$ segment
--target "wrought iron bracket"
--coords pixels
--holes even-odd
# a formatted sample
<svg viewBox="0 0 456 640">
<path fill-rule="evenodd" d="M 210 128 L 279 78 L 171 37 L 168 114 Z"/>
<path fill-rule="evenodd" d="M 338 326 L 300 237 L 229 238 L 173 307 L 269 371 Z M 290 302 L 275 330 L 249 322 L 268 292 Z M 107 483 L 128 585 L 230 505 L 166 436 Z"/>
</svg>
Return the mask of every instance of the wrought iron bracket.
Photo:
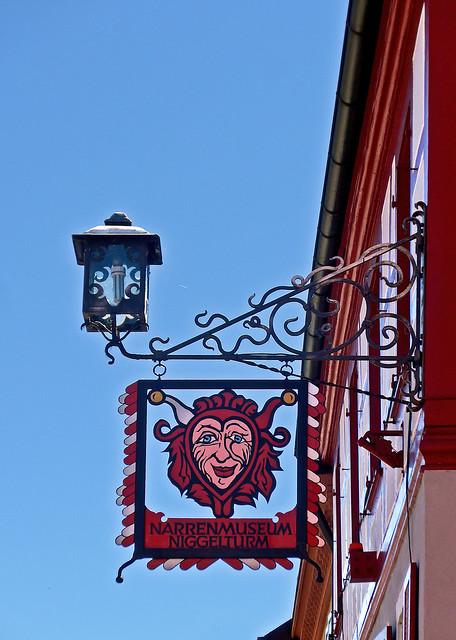
<svg viewBox="0 0 456 640">
<path fill-rule="evenodd" d="M 93 328 L 101 332 L 107 340 L 105 351 L 111 365 L 115 361 L 112 351 L 115 347 L 127 358 L 153 361 L 161 365 L 168 360 L 213 360 L 236 361 L 250 364 L 268 361 L 282 362 L 282 375 L 294 375 L 290 363 L 309 360 L 319 361 L 332 360 L 366 361 L 378 367 L 400 369 L 405 389 L 404 393 L 416 407 L 420 402 L 421 384 L 420 376 L 422 344 L 421 326 L 425 243 L 425 203 L 418 202 L 412 215 L 403 222 L 403 229 L 409 234 L 397 242 L 377 244 L 364 251 L 356 261 L 346 265 L 341 256 L 332 257 L 330 265 L 313 270 L 306 277 L 294 276 L 289 286 L 278 286 L 268 290 L 257 302 L 255 294 L 248 299 L 249 310 L 231 319 L 220 313 L 209 315 L 207 311 L 197 315 L 194 320 L 196 326 L 204 331 L 174 346 L 168 346 L 169 338 L 154 337 L 149 343 L 149 353 L 130 353 L 123 343 L 130 332 L 120 333 L 115 322 L 115 316 L 111 317 L 112 329 L 98 321 Z M 335 342 L 333 329 L 342 305 L 337 298 L 344 287 L 351 287 L 357 296 L 360 312 L 356 330 L 339 344 Z M 311 325 L 316 319 L 322 348 L 308 353 L 302 349 L 303 338 Z M 241 323 L 246 332 L 234 339 L 234 344 L 229 347 L 222 341 L 222 332 Z M 409 298 L 410 314 L 399 313 L 399 301 Z M 326 301 L 325 309 L 321 310 L 314 301 L 323 296 Z M 357 340 L 364 340 L 365 349 L 355 351 L 354 347 Z M 200 353 L 189 353 L 187 348 L 198 343 L 200 347 Z M 263 352 L 259 349 L 268 343 L 274 347 L 273 351 Z M 287 318 L 287 312 L 293 308 L 295 313 Z"/>
</svg>

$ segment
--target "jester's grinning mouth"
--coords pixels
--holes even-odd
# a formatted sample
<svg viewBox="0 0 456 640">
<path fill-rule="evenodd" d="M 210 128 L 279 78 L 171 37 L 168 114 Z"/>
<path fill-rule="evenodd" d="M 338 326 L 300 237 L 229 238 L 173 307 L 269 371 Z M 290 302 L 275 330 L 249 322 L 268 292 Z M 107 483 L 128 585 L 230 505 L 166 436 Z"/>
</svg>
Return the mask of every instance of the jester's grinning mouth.
<svg viewBox="0 0 456 640">
<path fill-rule="evenodd" d="M 212 466 L 213 470 L 216 475 L 221 478 L 227 478 L 233 475 L 236 468 L 236 466 L 227 467 L 221 466 Z"/>
</svg>

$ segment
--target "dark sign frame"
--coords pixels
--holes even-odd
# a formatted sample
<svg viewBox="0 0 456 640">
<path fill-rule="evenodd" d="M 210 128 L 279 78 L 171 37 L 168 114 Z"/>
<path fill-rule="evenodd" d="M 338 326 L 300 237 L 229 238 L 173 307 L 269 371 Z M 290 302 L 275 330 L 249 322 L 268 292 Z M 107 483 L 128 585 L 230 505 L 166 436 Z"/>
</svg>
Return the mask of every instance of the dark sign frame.
<svg viewBox="0 0 456 640">
<path fill-rule="evenodd" d="M 217 559 L 256 558 L 260 559 L 299 558 L 309 560 L 307 552 L 308 467 L 307 463 L 308 385 L 307 380 L 163 380 L 141 380 L 135 383 L 136 435 L 135 458 L 135 481 L 130 490 L 130 503 L 134 501 L 134 529 L 133 540 L 118 543 L 124 546 L 134 543 L 133 557 L 119 569 L 118 582 L 122 581 L 121 575 L 122 569 L 137 559 L 157 559 L 158 565 L 161 559 Z M 297 422 L 295 436 L 295 455 L 297 459 L 296 482 L 296 509 L 284 514 L 277 514 L 282 525 L 278 528 L 279 534 L 269 525 L 270 535 L 262 538 L 273 541 L 273 547 L 256 547 L 247 543 L 249 536 L 238 537 L 245 545 L 232 548 L 215 544 L 202 547 L 175 546 L 151 545 L 150 540 L 155 539 L 146 532 L 146 526 L 151 530 L 150 512 L 146 505 L 146 471 L 148 462 L 146 458 L 148 431 L 147 424 L 149 398 L 152 392 L 171 392 L 180 390 L 201 390 L 219 392 L 230 389 L 240 394 L 250 390 L 268 390 L 283 393 L 290 391 L 296 394 L 296 406 Z M 272 518 L 263 517 L 255 518 L 227 518 L 169 518 L 169 521 L 183 522 L 180 528 L 193 521 L 197 532 L 216 531 L 218 526 L 225 527 L 242 523 L 245 531 L 246 522 L 251 531 L 267 531 L 267 523 L 273 523 Z M 208 540 L 213 542 L 218 536 L 215 535 Z M 151 531 L 159 532 L 156 526 Z M 124 524 L 130 522 L 126 517 Z"/>
</svg>

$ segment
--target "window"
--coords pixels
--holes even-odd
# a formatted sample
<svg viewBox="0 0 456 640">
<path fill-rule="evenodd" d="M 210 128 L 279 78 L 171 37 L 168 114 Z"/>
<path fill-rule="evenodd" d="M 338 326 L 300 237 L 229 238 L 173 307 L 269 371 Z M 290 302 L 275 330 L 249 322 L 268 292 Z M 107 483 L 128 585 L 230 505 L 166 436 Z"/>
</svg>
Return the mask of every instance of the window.
<svg viewBox="0 0 456 640">
<path fill-rule="evenodd" d="M 397 623 L 396 636 L 396 640 L 417 640 L 417 563 L 411 563 L 406 575 L 399 597 L 396 604 L 396 617 Z"/>
<path fill-rule="evenodd" d="M 392 627 L 390 626 L 386 626 L 382 631 L 382 632 L 375 637 L 374 640 L 392 640 Z"/>
</svg>

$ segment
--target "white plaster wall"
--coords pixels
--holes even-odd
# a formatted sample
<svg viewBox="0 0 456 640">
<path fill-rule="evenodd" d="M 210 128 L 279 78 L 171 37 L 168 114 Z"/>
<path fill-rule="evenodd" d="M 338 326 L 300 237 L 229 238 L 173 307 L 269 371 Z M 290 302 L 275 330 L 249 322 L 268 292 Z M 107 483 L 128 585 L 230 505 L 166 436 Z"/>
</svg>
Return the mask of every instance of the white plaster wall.
<svg viewBox="0 0 456 640">
<path fill-rule="evenodd" d="M 456 572 L 456 471 L 452 470 L 424 472 L 423 487 L 425 502 L 424 514 L 425 534 L 424 554 L 426 559 L 425 566 L 420 579 L 422 618 L 422 631 L 420 638 L 427 640 L 439 640 L 456 637 L 456 607 L 455 594 Z"/>
<path fill-rule="evenodd" d="M 396 630 L 396 607 L 410 563 L 410 557 L 407 530 L 405 528 L 397 558 L 388 577 L 386 588 L 382 595 L 382 601 L 377 613 L 375 623 L 369 636 L 369 640 L 374 639 L 386 626 L 390 625 Z M 421 484 L 417 497 L 410 514 L 411 549 L 412 561 L 418 563 L 418 579 L 419 585 L 418 590 L 419 598 L 424 584 L 425 558 L 425 492 Z M 431 640 L 421 634 L 422 624 L 422 611 L 419 607 L 419 640 Z M 441 636 L 439 640 L 442 640 L 446 636 Z"/>
<path fill-rule="evenodd" d="M 456 574 L 456 471 L 450 471 L 426 471 L 422 473 L 421 483 L 416 500 L 411 511 L 410 523 L 412 560 L 418 564 L 418 640 L 439 640 L 456 638 L 456 602 L 454 597 Z M 407 532 L 405 529 L 398 555 L 387 582 L 372 630 L 368 637 L 372 640 L 388 625 L 396 628 L 396 606 L 410 561 Z M 350 638 L 357 638 L 354 633 Z"/>
</svg>

